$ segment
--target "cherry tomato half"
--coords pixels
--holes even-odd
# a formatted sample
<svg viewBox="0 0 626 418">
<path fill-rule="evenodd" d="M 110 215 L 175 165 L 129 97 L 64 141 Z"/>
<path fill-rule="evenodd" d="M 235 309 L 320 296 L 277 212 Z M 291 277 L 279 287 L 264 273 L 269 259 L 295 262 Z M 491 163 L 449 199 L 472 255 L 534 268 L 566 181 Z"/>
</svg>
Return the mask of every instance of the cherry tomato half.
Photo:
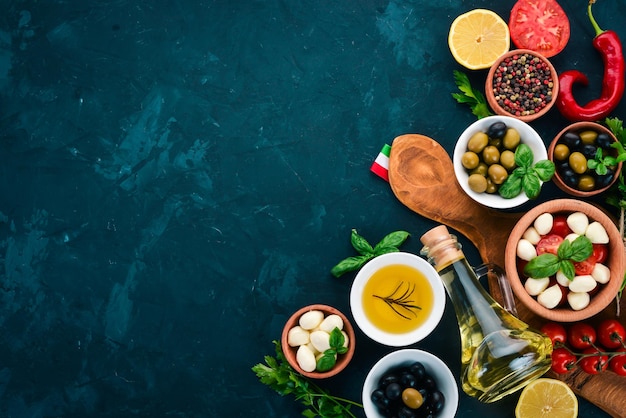
<svg viewBox="0 0 626 418">
<path fill-rule="evenodd" d="M 568 225 L 566 216 L 562 215 L 554 215 L 553 220 L 553 226 L 549 234 L 554 234 L 560 236 L 564 238 L 572 232 L 572 231 Z"/>
<path fill-rule="evenodd" d="M 597 374 L 607 369 L 609 364 L 608 357 L 607 355 L 601 355 L 599 351 L 595 348 L 588 348 L 582 351 L 585 356 L 581 358 L 579 364 L 582 370 L 589 374 Z"/>
<path fill-rule="evenodd" d="M 608 255 L 608 248 L 607 244 L 602 244 L 597 243 L 593 244 L 593 251 L 592 255 L 596 261 L 598 263 L 602 263 L 607 259 Z"/>
<path fill-rule="evenodd" d="M 606 348 L 611 348 L 625 347 L 626 339 L 626 329 L 617 319 L 607 319 L 600 323 L 597 328 L 597 338 L 599 343 Z"/>
<path fill-rule="evenodd" d="M 596 341 L 597 335 L 595 328 L 588 324 L 580 322 L 574 324 L 569 328 L 568 335 L 568 341 L 571 346 L 575 348 L 580 350 L 592 347 Z"/>
<path fill-rule="evenodd" d="M 558 323 L 552 322 L 548 322 L 543 325 L 540 329 L 540 331 L 547 335 L 550 339 L 552 341 L 553 347 L 557 347 L 566 343 L 567 339 L 567 334 L 566 330 L 564 326 Z"/>
<path fill-rule="evenodd" d="M 617 351 L 620 352 L 624 352 L 625 354 L 620 355 L 616 355 L 611 358 L 609 362 L 609 366 L 611 370 L 620 376 L 626 376 L 626 352 L 626 348 L 623 347 Z"/>
<path fill-rule="evenodd" d="M 596 264 L 596 260 L 594 259 L 593 254 L 588 258 L 581 262 L 573 262 L 575 270 L 575 274 L 580 276 L 581 275 L 590 275 L 592 272 Z"/>
<path fill-rule="evenodd" d="M 555 234 L 551 234 L 541 238 L 536 247 L 537 254 L 540 255 L 545 253 L 549 253 L 556 254 L 559 246 L 563 241 L 563 237 Z"/>
<path fill-rule="evenodd" d="M 511 40 L 518 48 L 529 49 L 540 53 L 546 57 L 551 57 L 562 51 L 567 44 L 570 36 L 570 24 L 567 15 L 558 3 L 554 0 L 518 0 L 513 7 L 510 14 L 509 27 Z"/>
<path fill-rule="evenodd" d="M 553 371 L 559 374 L 564 374 L 576 368 L 576 363 L 577 359 L 575 355 L 565 348 L 560 347 L 553 350 L 551 357 L 551 367 Z"/>
</svg>

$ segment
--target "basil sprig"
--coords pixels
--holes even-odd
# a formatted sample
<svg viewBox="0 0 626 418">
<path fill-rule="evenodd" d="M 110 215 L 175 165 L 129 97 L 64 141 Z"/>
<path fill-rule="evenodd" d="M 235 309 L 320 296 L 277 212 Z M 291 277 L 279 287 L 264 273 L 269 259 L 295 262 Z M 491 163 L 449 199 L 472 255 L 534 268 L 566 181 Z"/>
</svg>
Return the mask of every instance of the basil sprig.
<svg viewBox="0 0 626 418">
<path fill-rule="evenodd" d="M 354 248 L 360 255 L 346 258 L 341 261 L 331 269 L 331 272 L 336 278 L 350 271 L 354 271 L 359 269 L 369 260 L 379 255 L 399 251 L 399 246 L 411 235 L 405 231 L 398 231 L 392 232 L 387 235 L 379 242 L 374 247 L 363 237 L 357 233 L 356 229 L 352 229 L 351 234 L 351 243 Z"/>
<path fill-rule="evenodd" d="M 516 149 L 514 158 L 517 166 L 497 191 L 503 198 L 510 199 L 519 195 L 523 190 L 528 198 L 533 199 L 537 198 L 541 189 L 541 181 L 545 182 L 550 181 L 555 171 L 555 164 L 548 160 L 541 160 L 533 165 L 534 156 L 530 147 L 525 144 L 520 144 Z"/>
<path fill-rule="evenodd" d="M 322 355 L 317 361 L 316 366 L 316 370 L 320 372 L 325 372 L 331 370 L 335 366 L 338 354 L 345 354 L 348 350 L 348 348 L 344 346 L 345 342 L 345 337 L 339 328 L 335 327 L 330 334 L 329 342 L 330 348 L 324 351 Z"/>
<path fill-rule="evenodd" d="M 524 269 L 524 273 L 531 278 L 540 278 L 549 277 L 555 274 L 560 270 L 570 281 L 574 279 L 575 275 L 575 267 L 573 262 L 582 262 L 591 256 L 593 252 L 593 245 L 589 238 L 581 235 L 572 241 L 566 239 L 562 241 L 557 250 L 557 254 L 547 253 L 542 254 L 530 260 Z"/>
</svg>

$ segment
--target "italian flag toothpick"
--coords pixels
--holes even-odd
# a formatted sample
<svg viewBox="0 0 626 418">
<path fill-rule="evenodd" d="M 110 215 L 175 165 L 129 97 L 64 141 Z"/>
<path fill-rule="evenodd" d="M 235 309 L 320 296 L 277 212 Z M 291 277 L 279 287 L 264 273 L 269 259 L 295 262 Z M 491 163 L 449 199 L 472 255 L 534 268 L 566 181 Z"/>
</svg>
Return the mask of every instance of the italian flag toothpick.
<svg viewBox="0 0 626 418">
<path fill-rule="evenodd" d="M 389 160 L 391 145 L 385 144 L 370 168 L 371 171 L 386 181 L 389 181 L 388 174 Z"/>
</svg>

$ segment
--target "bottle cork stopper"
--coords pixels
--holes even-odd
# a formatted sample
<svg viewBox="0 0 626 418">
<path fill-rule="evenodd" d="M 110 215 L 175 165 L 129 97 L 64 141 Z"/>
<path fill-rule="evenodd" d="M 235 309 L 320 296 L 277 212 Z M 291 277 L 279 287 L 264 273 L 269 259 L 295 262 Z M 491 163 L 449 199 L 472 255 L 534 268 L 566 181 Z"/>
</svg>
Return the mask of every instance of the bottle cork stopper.
<svg viewBox="0 0 626 418">
<path fill-rule="evenodd" d="M 460 249 L 455 237 L 451 235 L 445 225 L 440 225 L 426 232 L 420 239 L 426 248 L 428 256 L 432 261 L 438 271 L 439 271 L 458 260 L 464 258 L 464 254 Z"/>
</svg>

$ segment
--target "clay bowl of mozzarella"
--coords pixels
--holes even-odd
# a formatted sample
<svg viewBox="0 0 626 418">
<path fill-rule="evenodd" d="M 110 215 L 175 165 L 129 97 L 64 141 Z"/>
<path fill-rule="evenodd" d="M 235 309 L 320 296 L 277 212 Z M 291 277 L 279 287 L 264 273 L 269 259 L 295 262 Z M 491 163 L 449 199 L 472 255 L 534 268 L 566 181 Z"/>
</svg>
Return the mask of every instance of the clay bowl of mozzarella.
<svg viewBox="0 0 626 418">
<path fill-rule="evenodd" d="M 522 216 L 510 234 L 505 251 L 505 270 L 517 299 L 536 314 L 549 320 L 564 322 L 574 322 L 589 318 L 604 310 L 615 298 L 622 284 L 625 265 L 624 245 L 614 221 L 601 209 L 589 203 L 573 199 L 557 199 L 540 204 Z M 548 259 L 548 264 L 555 264 L 562 260 L 570 260 L 571 266 L 562 266 L 553 274 L 544 276 L 529 268 L 530 261 L 546 253 L 555 254 L 533 262 L 535 267 Z M 591 248 L 587 242 L 591 243 L 592 249 L 591 254 L 583 259 L 573 253 L 580 248 Z M 567 239 L 572 245 L 561 245 Z M 574 243 L 578 237 L 584 237 Z"/>
<path fill-rule="evenodd" d="M 343 370 L 352 359 L 355 349 L 355 335 L 353 327 L 345 315 L 334 307 L 321 304 L 313 304 L 300 309 L 291 316 L 284 326 L 281 339 L 282 350 L 288 363 L 299 373 L 309 378 L 322 379 L 334 376 Z M 330 347 L 330 339 L 333 331 L 342 333 L 343 339 L 343 346 L 347 349 L 345 353 L 335 355 L 336 362 L 331 369 L 322 371 L 318 370 L 318 361 Z"/>
</svg>

